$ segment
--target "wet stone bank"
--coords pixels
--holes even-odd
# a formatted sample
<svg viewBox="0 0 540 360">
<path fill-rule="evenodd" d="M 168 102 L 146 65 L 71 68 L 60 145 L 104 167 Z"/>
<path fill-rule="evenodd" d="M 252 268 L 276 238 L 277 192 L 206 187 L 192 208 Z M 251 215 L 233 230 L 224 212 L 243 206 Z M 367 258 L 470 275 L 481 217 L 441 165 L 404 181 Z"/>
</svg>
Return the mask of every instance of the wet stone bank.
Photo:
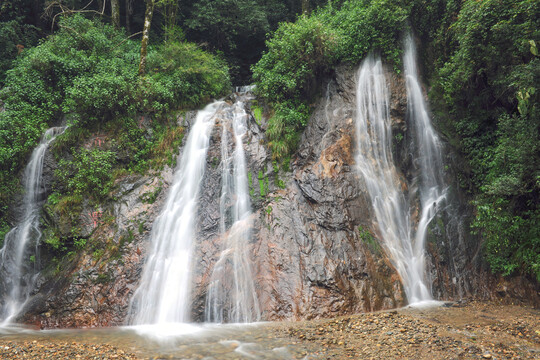
<svg viewBox="0 0 540 360">
<path fill-rule="evenodd" d="M 433 308 L 408 308 L 322 320 L 276 323 L 210 329 L 194 334 L 173 338 L 159 344 L 137 336 L 134 332 L 119 329 L 61 332 L 19 332 L 0 336 L 0 359 L 192 359 L 418 359 L 538 359 L 540 355 L 540 310 L 525 306 L 503 305 L 493 302 L 451 303 Z"/>
</svg>

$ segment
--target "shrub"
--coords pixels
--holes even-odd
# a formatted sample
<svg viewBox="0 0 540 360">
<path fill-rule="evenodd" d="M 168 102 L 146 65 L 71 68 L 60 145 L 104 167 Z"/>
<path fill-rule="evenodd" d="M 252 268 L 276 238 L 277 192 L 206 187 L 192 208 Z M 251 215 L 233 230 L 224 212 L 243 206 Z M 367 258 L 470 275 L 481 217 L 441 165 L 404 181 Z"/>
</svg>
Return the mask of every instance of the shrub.
<svg viewBox="0 0 540 360">
<path fill-rule="evenodd" d="M 540 80 L 540 62 L 537 46 L 540 42 L 540 5 L 537 1 L 487 0 L 483 1 L 465 1 L 455 22 L 450 28 L 457 47 L 439 72 L 439 89 L 453 118 L 454 136 L 458 138 L 460 149 L 468 161 L 472 174 L 472 189 L 476 194 L 477 216 L 473 223 L 474 229 L 483 236 L 485 256 L 493 271 L 507 275 L 515 273 L 534 275 L 540 280 L 540 242 L 538 201 L 540 194 L 540 165 L 539 147 L 540 111 L 537 104 L 540 99 L 536 88 Z"/>
<path fill-rule="evenodd" d="M 113 163 L 115 159 L 115 153 L 109 150 L 104 150 L 96 148 L 90 150 L 83 148 L 74 153 L 73 160 L 60 159 L 59 168 L 56 173 L 56 176 L 65 187 L 68 193 L 77 196 L 81 196 L 90 197 L 96 200 L 102 199 L 108 195 L 111 187 L 112 173 Z"/>
<path fill-rule="evenodd" d="M 400 38 L 405 25 L 408 13 L 408 7 L 388 0 L 364 1 L 345 1 L 339 9 L 334 8 L 331 4 L 308 17 L 303 15 L 294 23 L 283 23 L 267 42 L 267 51 L 253 68 L 253 77 L 256 83 L 258 94 L 270 102 L 275 111 L 274 115 L 269 121 L 268 135 L 270 139 L 270 145 L 275 159 L 284 159 L 294 151 L 301 132 L 305 126 L 310 112 L 308 105 L 320 89 L 317 79 L 322 79 L 332 68 L 336 62 L 343 61 L 359 62 L 370 51 L 378 51 L 398 67 L 401 62 L 400 57 L 401 51 Z"/>
<path fill-rule="evenodd" d="M 132 170 L 143 171 L 147 165 L 147 157 L 153 146 L 154 139 L 136 125 L 134 120 L 138 113 L 147 113 L 163 119 L 167 112 L 182 107 L 194 107 L 212 98 L 223 95 L 230 87 L 227 68 L 222 60 L 199 49 L 196 45 L 177 42 L 168 42 L 150 49 L 148 54 L 150 70 L 146 77 L 140 79 L 137 75 L 140 45 L 137 41 L 127 40 L 125 34 L 98 20 L 90 20 L 78 15 L 61 18 L 58 31 L 35 47 L 26 50 L 15 60 L 13 69 L 7 71 L 6 86 L 0 93 L 0 99 L 5 103 L 5 111 L 0 114 L 0 219 L 5 219 L 8 204 L 20 187 L 17 177 L 44 130 L 65 116 L 71 126 L 54 147 L 57 152 L 74 148 L 75 163 L 63 163 L 67 169 L 79 162 L 95 177 L 84 178 L 82 170 L 73 174 L 63 173 L 70 176 L 69 189 L 78 192 L 93 191 L 96 197 L 103 196 L 106 189 L 94 189 L 98 185 L 107 185 L 108 181 L 89 161 L 104 161 L 109 170 L 119 164 L 112 156 L 77 149 L 79 145 L 92 131 L 110 128 L 107 124 L 120 118 L 117 134 L 121 138 L 116 149 L 121 152 L 123 164 Z"/>
<path fill-rule="evenodd" d="M 10 20 L 12 21 L 0 22 L 0 49 L 3 49 L 0 53 L 0 88 L 3 87 L 6 74 L 6 71 L 12 67 L 12 62 L 20 52 L 24 51 L 24 48 L 29 48 L 37 43 L 38 35 L 38 29 L 32 25 L 22 24 L 17 20 Z"/>
<path fill-rule="evenodd" d="M 171 107 L 186 106 L 191 107 L 200 105 L 214 98 L 224 95 L 230 88 L 230 81 L 227 66 L 223 60 L 202 50 L 195 44 L 171 41 L 163 44 L 149 54 L 148 59 L 148 65 L 149 73 L 143 85 L 144 106 L 146 110 L 153 109 L 160 111 L 168 111 Z"/>
<path fill-rule="evenodd" d="M 337 42 L 335 31 L 317 18 L 302 16 L 294 23 L 286 23 L 282 24 L 267 43 L 268 50 L 253 68 L 254 78 L 257 84 L 257 93 L 269 101 L 277 103 L 290 99 L 303 99 L 308 98 L 314 93 L 316 78 L 326 72 L 331 64 L 336 50 Z"/>
</svg>

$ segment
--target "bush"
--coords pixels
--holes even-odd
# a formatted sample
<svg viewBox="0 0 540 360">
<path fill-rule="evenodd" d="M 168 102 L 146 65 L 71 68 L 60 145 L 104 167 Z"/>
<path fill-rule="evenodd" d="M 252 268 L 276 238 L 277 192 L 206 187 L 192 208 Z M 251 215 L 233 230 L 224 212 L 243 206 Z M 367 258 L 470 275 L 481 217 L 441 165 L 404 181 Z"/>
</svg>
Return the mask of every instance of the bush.
<svg viewBox="0 0 540 360">
<path fill-rule="evenodd" d="M 134 120 L 139 112 L 163 118 L 167 112 L 181 107 L 195 107 L 212 98 L 223 95 L 231 87 L 226 66 L 222 60 L 199 49 L 195 44 L 171 42 L 149 49 L 148 59 L 150 71 L 142 80 L 137 74 L 140 48 L 139 42 L 127 40 L 125 34 L 106 24 L 76 15 L 61 19 L 58 31 L 37 46 L 26 50 L 15 60 L 13 69 L 7 71 L 6 86 L 0 95 L 5 105 L 5 111 L 0 114 L 0 219 L 5 220 L 7 205 L 20 188 L 17 178 L 30 153 L 47 127 L 57 123 L 65 116 L 72 126 L 58 141 L 60 145 L 55 147 L 57 151 L 74 148 L 75 162 L 79 162 L 96 176 L 87 178 L 76 173 L 68 186 L 70 190 L 82 192 L 86 189 L 99 192 L 107 189 L 93 189 L 93 186 L 108 184 L 104 173 L 98 174 L 89 161 L 105 161 L 109 169 L 120 164 L 104 154 L 88 153 L 77 148 L 94 130 L 111 128 L 106 125 L 116 119 L 122 119 L 117 134 L 124 134 L 117 147 L 123 154 L 124 164 L 132 170 L 142 171 L 147 165 L 146 156 L 151 150 L 154 139 L 137 126 Z M 93 193 L 97 198 L 104 194 Z M 68 168 L 74 164 L 63 163 Z"/>
<path fill-rule="evenodd" d="M 270 101 L 276 103 L 282 102 L 288 99 L 306 99 L 313 95 L 317 78 L 326 72 L 331 64 L 337 47 L 337 37 L 335 31 L 317 18 L 302 16 L 294 23 L 286 23 L 282 24 L 267 43 L 268 50 L 257 64 L 253 67 L 254 79 L 256 81 L 258 94 Z"/>
<path fill-rule="evenodd" d="M 23 24 L 18 20 L 10 20 L 12 21 L 0 22 L 0 49 L 3 49 L 0 53 L 0 88 L 2 88 L 4 84 L 6 73 L 12 66 L 12 62 L 17 56 L 21 52 L 26 48 L 29 48 L 37 43 L 38 37 L 38 29 L 32 25 Z"/>
<path fill-rule="evenodd" d="M 359 1 L 346 1 L 340 9 L 334 13 L 328 9 L 322 12 L 319 16 L 339 32 L 340 41 L 336 56 L 341 61 L 360 62 L 371 51 L 378 51 L 389 62 L 395 64 L 397 70 L 401 62 L 401 40 L 403 32 L 406 28 L 406 22 L 409 15 L 409 6 L 407 1 L 383 0 L 363 0 Z"/>
<path fill-rule="evenodd" d="M 223 95 L 230 90 L 230 82 L 228 70 L 225 62 L 221 59 L 202 50 L 195 44 L 171 41 L 163 44 L 149 54 L 148 59 L 148 65 L 149 73 L 143 85 L 144 96 L 143 105 L 146 110 L 155 109 L 166 111 L 172 107 L 185 106 L 191 107 L 200 105 L 212 99 Z"/>
<path fill-rule="evenodd" d="M 61 159 L 59 162 L 59 168 L 56 172 L 56 178 L 61 182 L 61 186 L 65 188 L 70 195 L 79 196 L 89 197 L 95 200 L 103 199 L 107 196 L 111 188 L 112 172 L 113 165 L 115 158 L 115 153 L 109 150 L 104 150 L 96 148 L 90 150 L 83 148 L 74 152 L 74 160 Z"/>
<path fill-rule="evenodd" d="M 268 133 L 274 158 L 283 159 L 294 151 L 301 131 L 305 126 L 310 112 L 308 105 L 320 89 L 319 81 L 331 70 L 335 63 L 344 61 L 359 62 L 370 51 L 378 51 L 398 67 L 401 62 L 400 58 L 401 50 L 400 38 L 405 25 L 408 13 L 408 7 L 386 0 L 364 1 L 345 1 L 337 11 L 331 4 L 308 17 L 303 15 L 294 23 L 283 23 L 267 43 L 268 50 L 253 68 L 253 77 L 256 83 L 258 94 L 271 103 L 275 112 L 269 123 Z"/>
<path fill-rule="evenodd" d="M 483 236 L 486 259 L 494 272 L 500 272 L 506 275 L 517 273 L 533 275 L 540 280 L 540 235 L 538 224 L 540 211 L 538 207 L 540 192 L 540 161 L 539 148 L 540 110 L 537 105 L 540 98 L 536 89 L 540 81 L 540 60 L 537 47 L 540 42 L 540 4 L 536 1 L 486 0 L 482 1 L 465 1 L 455 23 L 449 28 L 456 45 L 455 50 L 439 72 L 439 88 L 453 119 L 454 136 L 459 139 L 459 147 L 466 158 L 472 173 L 472 188 L 475 193 L 478 213 L 472 226 Z"/>
</svg>

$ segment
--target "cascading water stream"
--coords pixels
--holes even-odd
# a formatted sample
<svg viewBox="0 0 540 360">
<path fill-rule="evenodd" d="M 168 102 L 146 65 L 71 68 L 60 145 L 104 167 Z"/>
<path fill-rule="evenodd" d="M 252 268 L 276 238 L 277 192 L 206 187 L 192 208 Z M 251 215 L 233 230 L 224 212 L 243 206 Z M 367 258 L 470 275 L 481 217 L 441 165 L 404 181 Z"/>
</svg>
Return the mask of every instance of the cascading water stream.
<svg viewBox="0 0 540 360">
<path fill-rule="evenodd" d="M 38 253 L 37 249 L 41 235 L 39 228 L 40 209 L 44 198 L 44 192 L 42 188 L 43 159 L 50 144 L 60 134 L 64 131 L 66 127 L 54 127 L 47 130 L 43 136 L 38 146 L 34 149 L 24 173 L 24 187 L 23 212 L 21 220 L 5 237 L 4 245 L 0 252 L 0 283 L 3 294 L 0 300 L 0 326 L 6 325 L 13 321 L 16 316 L 22 309 L 29 298 L 31 292 L 34 288 L 38 272 L 37 268 L 38 262 L 37 257 Z"/>
<path fill-rule="evenodd" d="M 191 266 L 198 202 L 198 197 L 205 170 L 207 152 L 209 147 L 210 135 L 215 123 L 216 114 L 221 111 L 226 103 L 219 101 L 209 105 L 204 109 L 199 111 L 194 124 L 190 132 L 173 181 L 164 209 L 154 223 L 151 234 L 152 248 L 149 253 L 143 272 L 140 284 L 131 301 L 129 312 L 130 321 L 132 325 L 186 323 L 189 319 L 189 314 L 191 279 Z"/>
<path fill-rule="evenodd" d="M 245 156 L 243 146 L 243 139 L 247 132 L 247 121 L 249 117 L 245 111 L 243 102 L 237 101 L 230 109 L 223 121 L 222 141 L 221 146 L 222 164 L 222 188 L 220 202 L 220 232 L 223 243 L 220 256 L 214 267 L 208 290 L 206 305 L 206 322 L 251 322 L 260 320 L 260 312 L 251 269 L 248 247 L 251 238 L 252 218 Z M 234 142 L 235 150 L 230 157 L 228 136 L 231 125 L 234 136 Z"/>
<path fill-rule="evenodd" d="M 441 152 L 441 142 L 432 126 L 417 75 L 416 52 L 413 39 L 409 33 L 405 41 L 404 68 L 406 77 L 408 122 L 412 124 L 412 131 L 416 134 L 414 146 L 416 152 L 415 157 L 415 164 L 420 174 L 418 179 L 416 179 L 421 212 L 415 236 L 415 253 L 420 254 L 424 252 L 425 241 L 428 225 L 436 214 L 439 206 L 446 196 L 446 189 L 442 173 L 443 167 Z M 423 258 L 417 264 L 423 272 L 425 267 Z"/>
<path fill-rule="evenodd" d="M 424 263 L 424 250 L 422 245 L 413 243 L 413 226 L 410 214 L 410 207 L 402 188 L 401 180 L 394 165 L 391 149 L 391 141 L 392 137 L 389 104 L 390 97 L 381 61 L 370 55 L 363 63 L 359 71 L 357 87 L 357 109 L 356 120 L 358 144 L 357 163 L 373 205 L 376 221 L 384 247 L 387 251 L 402 280 L 409 303 L 413 303 L 431 299 L 430 291 L 426 285 Z"/>
</svg>

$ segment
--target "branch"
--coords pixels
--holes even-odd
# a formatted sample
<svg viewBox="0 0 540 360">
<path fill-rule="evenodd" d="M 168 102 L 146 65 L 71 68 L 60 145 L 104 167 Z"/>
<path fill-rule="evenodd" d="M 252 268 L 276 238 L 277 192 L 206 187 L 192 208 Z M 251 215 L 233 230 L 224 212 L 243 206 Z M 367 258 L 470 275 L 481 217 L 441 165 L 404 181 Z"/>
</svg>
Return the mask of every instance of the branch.
<svg viewBox="0 0 540 360">
<path fill-rule="evenodd" d="M 49 14 L 53 12 L 53 8 L 57 7 L 60 8 L 60 12 L 54 15 L 52 19 L 51 32 L 54 30 L 54 24 L 55 26 L 57 16 L 62 15 L 67 15 L 77 13 L 93 13 L 101 16 L 105 16 L 105 11 L 106 1 L 103 1 L 103 7 L 101 11 L 91 10 L 85 10 L 92 4 L 94 0 L 90 0 L 90 2 L 81 9 L 77 10 L 71 9 L 66 6 L 64 6 L 61 0 L 53 1 L 49 3 L 44 12 L 44 15 Z"/>
<path fill-rule="evenodd" d="M 59 25 L 59 27 L 64 28 L 73 32 L 77 35 L 79 36 L 79 37 L 87 47 L 89 49 L 93 48 L 86 42 L 86 41 L 82 35 L 81 35 L 74 29 L 73 28 L 62 25 Z"/>
<path fill-rule="evenodd" d="M 113 48 L 111 51 L 113 51 L 114 50 L 120 46 L 124 43 L 131 38 L 135 36 L 144 33 L 141 31 L 136 33 L 135 33 L 129 36 L 125 39 L 119 43 L 114 47 Z"/>
</svg>

